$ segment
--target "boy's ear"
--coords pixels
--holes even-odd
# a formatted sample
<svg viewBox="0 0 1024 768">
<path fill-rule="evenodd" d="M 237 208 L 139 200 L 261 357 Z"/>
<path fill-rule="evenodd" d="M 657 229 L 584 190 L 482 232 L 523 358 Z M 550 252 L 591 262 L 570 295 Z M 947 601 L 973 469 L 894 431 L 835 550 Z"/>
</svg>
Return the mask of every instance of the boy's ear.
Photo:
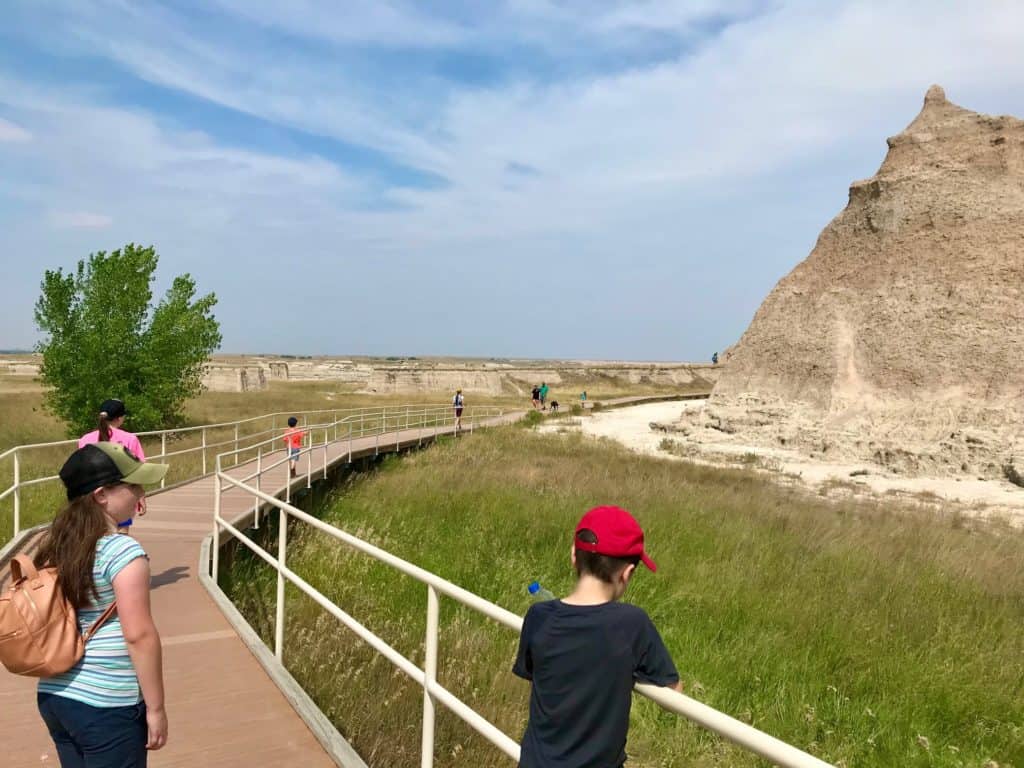
<svg viewBox="0 0 1024 768">
<path fill-rule="evenodd" d="M 571 563 L 574 569 L 576 568 L 576 549 L 575 544 L 571 544 Z"/>
<path fill-rule="evenodd" d="M 631 563 L 623 569 L 620 575 L 623 584 L 628 584 L 628 583 L 635 572 L 637 566 Z"/>
</svg>

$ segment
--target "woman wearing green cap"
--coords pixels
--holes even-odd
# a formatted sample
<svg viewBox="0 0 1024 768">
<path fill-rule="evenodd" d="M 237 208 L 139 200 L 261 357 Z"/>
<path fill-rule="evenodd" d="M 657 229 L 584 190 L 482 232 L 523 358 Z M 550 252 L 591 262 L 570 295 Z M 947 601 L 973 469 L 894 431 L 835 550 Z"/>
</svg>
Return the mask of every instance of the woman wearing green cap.
<svg viewBox="0 0 1024 768">
<path fill-rule="evenodd" d="M 161 643 L 150 609 L 150 570 L 147 555 L 135 538 L 117 535 L 118 525 L 133 518 L 145 494 L 144 486 L 160 483 L 167 471 L 166 465 L 143 463 L 118 443 L 107 441 L 86 445 L 73 453 L 59 472 L 66 489 L 68 502 L 54 520 L 35 558 L 36 567 L 56 567 L 62 592 L 75 609 L 83 633 L 116 601 L 116 612 L 89 638 L 82 659 L 66 673 L 39 680 L 37 706 L 54 742 L 62 768 L 145 767 L 148 750 L 160 749 L 167 741 Z"/>
</svg>

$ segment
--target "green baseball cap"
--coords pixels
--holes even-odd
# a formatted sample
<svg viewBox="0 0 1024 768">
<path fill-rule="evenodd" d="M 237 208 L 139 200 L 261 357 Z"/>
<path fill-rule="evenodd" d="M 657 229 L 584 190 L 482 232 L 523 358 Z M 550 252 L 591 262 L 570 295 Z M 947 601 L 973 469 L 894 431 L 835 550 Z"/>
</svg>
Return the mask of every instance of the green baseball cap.
<svg viewBox="0 0 1024 768">
<path fill-rule="evenodd" d="M 75 451 L 67 460 L 58 473 L 66 488 L 69 501 L 89 493 L 97 488 L 117 483 L 152 485 L 160 482 L 169 470 L 167 465 L 142 462 L 120 444 L 106 441 L 87 445 Z"/>
</svg>

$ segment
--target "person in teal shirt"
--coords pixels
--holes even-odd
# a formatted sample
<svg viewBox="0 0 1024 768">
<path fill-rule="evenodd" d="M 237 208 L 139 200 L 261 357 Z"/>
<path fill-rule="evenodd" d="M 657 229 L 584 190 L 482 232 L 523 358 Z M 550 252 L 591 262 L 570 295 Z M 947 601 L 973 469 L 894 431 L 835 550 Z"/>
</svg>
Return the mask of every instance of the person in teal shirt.
<svg viewBox="0 0 1024 768">
<path fill-rule="evenodd" d="M 543 381 L 540 388 L 540 399 L 542 410 L 546 410 L 546 400 L 549 388 Z"/>
</svg>

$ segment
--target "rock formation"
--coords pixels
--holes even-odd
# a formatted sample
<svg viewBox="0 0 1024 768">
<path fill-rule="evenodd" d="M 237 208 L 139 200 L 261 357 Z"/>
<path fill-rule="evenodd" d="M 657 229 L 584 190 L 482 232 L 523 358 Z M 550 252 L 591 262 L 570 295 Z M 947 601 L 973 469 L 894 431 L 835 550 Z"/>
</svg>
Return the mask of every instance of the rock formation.
<svg viewBox="0 0 1024 768">
<path fill-rule="evenodd" d="M 267 388 L 267 381 L 264 369 L 257 365 L 219 364 L 210 363 L 204 366 L 202 380 L 205 387 L 212 391 L 235 392 L 258 391 Z"/>
<path fill-rule="evenodd" d="M 1000 475 L 1012 460 L 1024 457 L 1024 120 L 978 114 L 949 102 L 940 86 L 929 88 L 921 112 L 902 133 L 888 140 L 889 151 L 875 177 L 851 184 L 848 206 L 824 229 L 810 255 L 779 282 L 758 310 L 749 328 L 726 356 L 724 369 L 703 416 L 704 425 L 750 440 L 795 446 L 819 455 L 873 460 L 900 471 Z"/>
<path fill-rule="evenodd" d="M 302 382 L 307 381 L 334 382 L 347 391 L 380 394 L 442 393 L 461 388 L 468 393 L 496 395 L 506 394 L 527 396 L 532 385 L 545 381 L 550 385 L 564 387 L 597 386 L 601 381 L 616 386 L 630 385 L 677 386 L 691 390 L 708 390 L 721 369 L 709 365 L 681 363 L 649 363 L 546 361 L 542 364 L 521 364 L 504 361 L 457 362 L 426 358 L 401 361 L 366 359 L 358 362 L 348 359 L 318 357 L 305 359 L 254 356 L 245 358 L 212 359 L 204 369 L 204 384 L 213 391 L 246 391 L 266 388 L 268 381 Z"/>
</svg>

